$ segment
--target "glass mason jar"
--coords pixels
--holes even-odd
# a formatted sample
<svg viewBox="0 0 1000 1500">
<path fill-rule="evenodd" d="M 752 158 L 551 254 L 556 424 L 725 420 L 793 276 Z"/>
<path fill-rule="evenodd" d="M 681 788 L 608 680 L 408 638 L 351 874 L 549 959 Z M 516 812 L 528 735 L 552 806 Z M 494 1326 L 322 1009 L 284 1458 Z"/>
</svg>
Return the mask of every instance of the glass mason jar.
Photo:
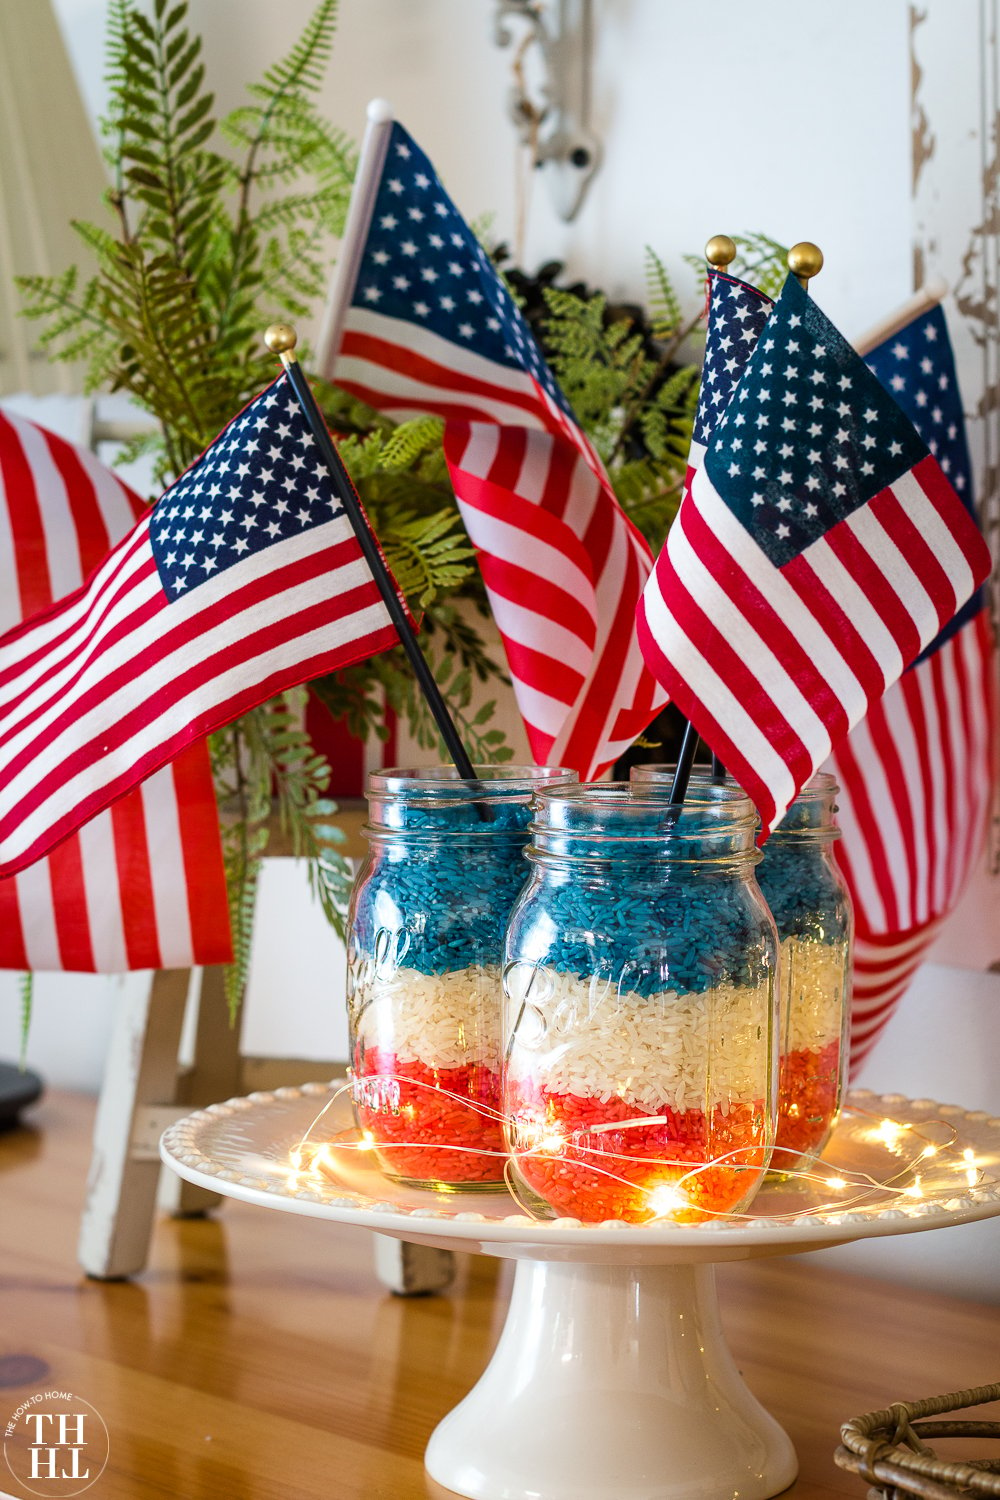
<svg viewBox="0 0 1000 1500">
<path fill-rule="evenodd" d="M 808 782 L 765 844 L 756 876 L 775 919 L 780 941 L 781 1034 L 777 1132 L 771 1171 L 786 1173 L 809 1169 L 821 1153 L 838 1119 L 848 1059 L 853 914 L 850 896 L 833 858 L 833 843 L 841 834 L 834 821 L 837 786 L 833 775 L 820 772 Z"/>
<path fill-rule="evenodd" d="M 533 872 L 510 917 L 504 965 L 504 1100 L 508 1144 L 518 1184 L 554 1212 L 591 1222 L 612 1219 L 640 1223 L 662 1218 L 693 1222 L 745 1208 L 758 1187 L 773 1143 L 777 945 L 774 924 L 753 878 L 755 817 L 749 799 L 733 787 L 696 788 L 679 810 L 643 787 L 608 783 L 546 789 L 538 794 L 528 856 Z"/>
<path fill-rule="evenodd" d="M 382 1169 L 396 1180 L 425 1188 L 472 1188 L 504 1184 L 505 1153 L 501 1124 L 501 953 L 507 917 L 528 873 L 523 855 L 534 789 L 573 778 L 574 773 L 554 768 L 495 766 L 477 767 L 478 782 L 463 781 L 453 766 L 386 770 L 368 778 L 369 853 L 355 880 L 348 917 L 348 993 L 353 1099 L 356 1118 Z"/>
<path fill-rule="evenodd" d="M 810 1169 L 828 1141 L 839 1114 L 847 1063 L 853 918 L 850 897 L 831 854 L 833 843 L 840 835 L 834 821 L 837 786 L 831 774 L 819 773 L 804 787 L 766 843 L 755 875 L 776 923 L 780 946 L 780 1052 L 776 1142 L 770 1166 L 773 1172 L 786 1173 Z M 674 774 L 672 764 L 633 767 L 634 782 L 667 790 Z M 692 786 L 713 785 L 700 767 L 693 775 Z"/>
</svg>

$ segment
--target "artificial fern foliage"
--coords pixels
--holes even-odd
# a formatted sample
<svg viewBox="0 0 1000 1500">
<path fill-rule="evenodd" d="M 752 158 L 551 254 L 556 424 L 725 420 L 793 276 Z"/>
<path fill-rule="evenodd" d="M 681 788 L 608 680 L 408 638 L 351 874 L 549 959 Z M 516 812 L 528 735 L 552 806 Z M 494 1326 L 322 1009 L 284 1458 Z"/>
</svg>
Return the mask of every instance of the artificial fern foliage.
<svg viewBox="0 0 1000 1500">
<path fill-rule="evenodd" d="M 186 2 L 111 0 L 107 42 L 109 109 L 102 128 L 112 180 L 103 221 L 74 224 L 82 243 L 96 260 L 97 273 L 20 277 L 26 315 L 43 321 L 41 342 L 55 359 L 85 360 L 87 389 L 125 390 L 158 422 L 158 433 L 130 443 L 127 458 L 150 452 L 162 486 L 182 472 L 277 371 L 260 338 L 269 321 L 309 315 L 328 287 L 332 237 L 342 233 L 356 164 L 355 146 L 324 119 L 315 102 L 334 42 L 337 0 L 321 0 L 294 46 L 249 89 L 249 102 L 218 122 L 198 36 L 190 30 Z M 503 737 L 467 714 L 471 677 L 503 677 L 477 632 L 450 602 L 463 593 L 482 607 L 482 586 L 455 504 L 441 449 L 441 423 L 426 420 L 396 425 L 319 381 L 320 397 L 335 429 L 346 433 L 344 450 L 385 551 L 416 614 L 423 609 L 432 653 L 475 760 L 503 756 Z M 245 983 L 259 870 L 274 817 L 309 864 L 314 888 L 328 918 L 342 926 L 348 869 L 338 852 L 326 792 L 331 772 L 302 729 L 302 694 L 283 696 L 212 737 L 211 752 L 220 810 L 235 952 L 226 990 L 235 1005 Z M 412 726 L 423 747 L 439 744 L 400 651 L 316 685 L 316 692 L 360 734 L 380 729 L 384 697 Z"/>
<path fill-rule="evenodd" d="M 43 323 L 39 342 L 54 359 L 84 362 L 86 389 L 126 391 L 154 418 L 157 430 L 126 445 L 123 460 L 149 453 L 161 488 L 177 477 L 277 372 L 260 336 L 268 322 L 310 316 L 328 289 L 333 239 L 342 234 L 356 165 L 355 145 L 323 119 L 316 97 L 333 49 L 338 0 L 320 0 L 297 42 L 248 92 L 248 102 L 219 121 L 198 36 L 189 28 L 187 0 L 110 0 L 107 40 L 108 115 L 101 123 L 111 180 L 101 220 L 74 226 L 97 272 L 19 277 L 26 315 Z M 624 509 L 657 550 L 679 503 L 698 388 L 695 336 L 701 309 L 690 317 L 662 262 L 650 249 L 645 257 L 649 310 L 611 308 L 603 294 L 554 285 L 558 267 L 547 267 L 535 281 L 511 271 L 510 281 L 562 386 L 601 457 Z M 424 648 L 474 763 L 502 762 L 513 755 L 493 721 L 493 702 L 472 708 L 474 684 L 509 681 L 485 644 L 482 625 L 490 613 L 474 554 L 459 516 L 442 448 L 442 423 L 430 417 L 396 424 L 319 377 L 315 390 L 391 567 L 421 624 Z M 226 989 L 234 1007 L 245 985 L 260 864 L 275 818 L 309 866 L 313 888 L 329 920 L 342 931 L 350 878 L 326 793 L 332 771 L 302 728 L 303 691 L 262 706 L 210 739 L 236 952 Z M 355 734 L 384 734 L 384 705 L 393 708 L 423 750 L 443 755 L 435 724 L 400 648 L 310 684 L 309 691 Z M 746 264 L 769 277 L 780 247 L 758 235 L 738 241 Z"/>
</svg>

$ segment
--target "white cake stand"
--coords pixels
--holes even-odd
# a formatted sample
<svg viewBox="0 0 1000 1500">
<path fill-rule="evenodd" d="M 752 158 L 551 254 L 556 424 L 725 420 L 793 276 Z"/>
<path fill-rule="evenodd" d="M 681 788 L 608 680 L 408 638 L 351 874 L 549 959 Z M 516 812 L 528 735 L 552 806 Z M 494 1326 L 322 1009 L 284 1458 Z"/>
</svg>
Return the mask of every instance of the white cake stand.
<svg viewBox="0 0 1000 1500">
<path fill-rule="evenodd" d="M 395 1186 L 375 1171 L 352 1126 L 347 1092 L 340 1081 L 235 1099 L 193 1114 L 165 1132 L 160 1154 L 179 1175 L 217 1192 L 269 1208 L 352 1224 L 429 1246 L 495 1255 L 517 1261 L 511 1307 L 496 1352 L 478 1384 L 433 1432 L 426 1454 L 426 1469 L 439 1484 L 473 1500 L 765 1500 L 790 1485 L 798 1469 L 790 1439 L 745 1387 L 724 1340 L 714 1285 L 714 1262 L 819 1249 L 863 1237 L 908 1233 L 1000 1214 L 1000 1119 L 929 1101 L 854 1092 L 818 1171 L 809 1180 L 764 1187 L 745 1218 L 695 1226 L 536 1221 L 505 1193 L 439 1195 Z M 333 1140 L 321 1172 L 305 1176 L 293 1166 L 293 1153 L 307 1135 L 312 1142 Z"/>
</svg>

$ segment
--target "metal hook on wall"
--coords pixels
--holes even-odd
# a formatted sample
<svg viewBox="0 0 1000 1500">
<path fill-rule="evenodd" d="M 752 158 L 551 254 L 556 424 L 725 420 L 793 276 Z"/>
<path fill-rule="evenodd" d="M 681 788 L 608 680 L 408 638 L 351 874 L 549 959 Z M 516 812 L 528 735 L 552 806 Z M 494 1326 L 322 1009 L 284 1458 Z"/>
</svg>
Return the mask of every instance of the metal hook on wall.
<svg viewBox="0 0 1000 1500">
<path fill-rule="evenodd" d="M 533 165 L 543 169 L 556 211 L 564 221 L 570 222 L 578 212 L 590 182 L 601 161 L 601 144 L 589 125 L 593 35 L 592 0 L 556 0 L 549 7 L 538 0 L 496 0 L 495 41 L 504 48 L 516 41 L 509 24 L 513 19 L 527 22 L 529 29 L 515 54 L 515 84 L 510 95 L 510 114 L 523 143 L 532 150 Z M 544 71 L 540 104 L 532 101 L 524 78 L 523 57 L 532 47 L 537 47 Z"/>
</svg>

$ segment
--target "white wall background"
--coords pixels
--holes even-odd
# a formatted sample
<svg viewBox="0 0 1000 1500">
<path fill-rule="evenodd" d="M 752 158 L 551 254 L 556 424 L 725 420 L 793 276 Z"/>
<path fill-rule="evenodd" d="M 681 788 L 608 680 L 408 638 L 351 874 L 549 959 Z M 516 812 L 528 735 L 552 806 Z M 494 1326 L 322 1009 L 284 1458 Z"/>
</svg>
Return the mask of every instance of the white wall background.
<svg viewBox="0 0 1000 1500">
<path fill-rule="evenodd" d="M 596 0 L 595 127 L 604 144 L 604 163 L 576 222 L 561 224 L 549 204 L 541 174 L 533 174 L 523 263 L 562 258 L 570 271 L 613 292 L 641 298 L 643 245 L 657 248 L 694 306 L 699 293 L 682 258 L 717 231 L 764 230 L 785 241 L 814 238 L 825 250 L 828 265 L 811 290 L 848 336 L 867 327 L 907 296 L 911 288 L 910 69 L 906 0 L 840 0 L 837 5 L 804 7 L 799 0 L 767 0 L 718 12 L 677 0 Z M 342 0 L 338 41 L 322 99 L 333 122 L 360 138 L 368 99 L 383 95 L 430 155 L 467 218 L 493 212 L 496 236 L 514 238 L 517 179 L 524 166 L 506 112 L 511 56 L 493 46 L 491 0 Z M 954 966 L 926 968 L 858 1080 L 870 1087 L 950 1100 L 1000 1113 L 1000 977 L 965 972 Z M 341 962 L 301 880 L 285 865 L 267 875 L 247 1023 L 253 1051 L 324 1057 L 343 1047 L 342 990 L 332 977 Z M 144 979 L 40 976 L 28 1056 L 52 1083 L 94 1089 L 99 1084 L 112 1004 Z M 312 11 L 311 0 L 192 0 L 192 19 L 205 35 L 208 71 L 223 110 L 241 102 L 243 86 L 290 46 Z M 843 1267 L 850 1262 L 975 1294 L 1000 1296 L 994 1273 L 1000 1241 L 994 1224 L 833 1253 Z M 53 0 L 92 117 L 103 109 L 102 52 L 106 0 Z M 0 1055 L 16 1055 L 18 1030 L 13 976 L 0 976 Z M 990 954 L 995 923 L 986 892 L 969 918 Z M 974 80 L 955 77 L 954 89 L 972 88 Z"/>
</svg>

